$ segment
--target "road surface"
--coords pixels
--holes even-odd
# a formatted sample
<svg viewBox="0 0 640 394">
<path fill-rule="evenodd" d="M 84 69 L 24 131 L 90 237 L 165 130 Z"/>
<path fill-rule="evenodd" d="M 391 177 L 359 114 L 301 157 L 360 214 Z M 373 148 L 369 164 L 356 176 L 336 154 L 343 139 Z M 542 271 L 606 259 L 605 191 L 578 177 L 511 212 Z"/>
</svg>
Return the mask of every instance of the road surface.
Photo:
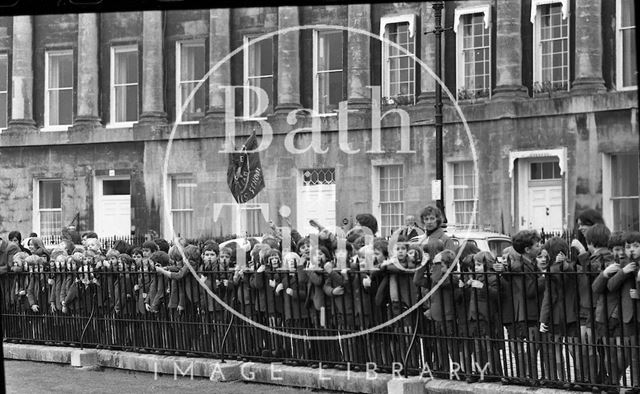
<svg viewBox="0 0 640 394">
<path fill-rule="evenodd" d="M 173 376 L 161 375 L 155 381 L 153 373 L 149 373 L 114 369 L 103 369 L 99 371 L 79 370 L 68 365 L 49 363 L 41 363 L 25 361 L 5 360 L 5 372 L 6 392 L 10 394 L 19 393 L 131 393 L 151 393 L 155 394 L 166 393 L 204 393 L 245 394 L 249 392 L 264 394 L 281 394 L 312 393 L 310 389 L 284 387 L 280 386 L 238 382 L 213 382 L 206 378 L 195 378 L 191 380 L 189 376 L 183 377 L 179 376 L 175 381 Z M 313 393 L 323 393 L 318 390 Z"/>
</svg>

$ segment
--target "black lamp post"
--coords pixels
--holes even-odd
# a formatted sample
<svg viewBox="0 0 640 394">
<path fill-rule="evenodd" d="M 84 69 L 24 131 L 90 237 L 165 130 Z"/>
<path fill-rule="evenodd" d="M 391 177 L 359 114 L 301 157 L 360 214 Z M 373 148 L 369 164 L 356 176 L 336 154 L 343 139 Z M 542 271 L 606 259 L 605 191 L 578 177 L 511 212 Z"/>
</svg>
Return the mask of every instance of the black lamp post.
<svg viewBox="0 0 640 394">
<path fill-rule="evenodd" d="M 435 122 L 436 144 L 436 178 L 440 183 L 440 189 L 439 198 L 436 203 L 442 214 L 443 224 L 447 224 L 444 201 L 445 197 L 445 191 L 443 175 L 443 136 L 442 89 L 440 83 L 436 82 L 435 87 Z M 432 6 L 434 11 L 435 27 L 433 32 L 435 35 L 435 56 L 436 60 L 435 71 L 436 76 L 440 79 L 442 74 L 441 65 L 442 61 L 441 44 L 442 33 L 450 28 L 442 28 L 442 12 L 444 5 L 444 1 L 435 1 Z"/>
</svg>

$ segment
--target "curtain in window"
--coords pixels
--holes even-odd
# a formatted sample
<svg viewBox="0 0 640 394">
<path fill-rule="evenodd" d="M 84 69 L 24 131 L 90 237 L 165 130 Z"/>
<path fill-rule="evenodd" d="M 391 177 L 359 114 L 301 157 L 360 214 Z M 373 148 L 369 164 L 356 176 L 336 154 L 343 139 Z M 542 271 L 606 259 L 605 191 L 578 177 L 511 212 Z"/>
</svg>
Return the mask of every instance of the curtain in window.
<svg viewBox="0 0 640 394">
<path fill-rule="evenodd" d="M 614 155 L 611 157 L 612 181 L 612 196 L 614 223 L 614 229 L 622 231 L 639 230 L 639 209 L 638 169 L 638 153 L 627 154 Z"/>
<path fill-rule="evenodd" d="M 116 52 L 115 57 L 114 83 L 115 91 L 115 112 L 116 122 L 132 122 L 138 120 L 138 56 L 136 50 L 128 51 Z"/>
<path fill-rule="evenodd" d="M 181 237 L 192 237 L 194 232 L 193 223 L 193 204 L 194 182 L 193 177 L 173 177 L 171 185 L 171 204 L 174 232 Z"/>
<path fill-rule="evenodd" d="M 59 234 L 62 228 L 61 207 L 61 185 L 60 181 L 40 181 L 39 186 L 40 236 L 46 236 Z"/>
<path fill-rule="evenodd" d="M 72 124 L 73 110 L 73 64 L 72 54 L 49 54 L 48 86 L 49 104 L 49 125 L 68 125 Z"/>
<path fill-rule="evenodd" d="M 4 128 L 7 127 L 8 109 L 7 105 L 8 97 L 8 59 L 7 55 L 0 55 L 0 128 Z"/>
<path fill-rule="evenodd" d="M 402 165 L 394 165 L 380 167 L 380 188 L 381 230 L 382 236 L 389 236 L 398 228 L 403 225 L 404 211 L 403 213 L 404 201 L 403 193 L 404 189 L 402 174 Z"/>
<path fill-rule="evenodd" d="M 183 44 L 181 48 L 180 61 L 180 82 L 182 105 L 183 105 L 199 81 L 205 74 L 205 51 L 204 44 Z M 194 121 L 204 116 L 205 108 L 205 97 L 207 84 L 205 82 L 198 90 L 190 101 L 181 118 L 184 121 Z"/>
</svg>

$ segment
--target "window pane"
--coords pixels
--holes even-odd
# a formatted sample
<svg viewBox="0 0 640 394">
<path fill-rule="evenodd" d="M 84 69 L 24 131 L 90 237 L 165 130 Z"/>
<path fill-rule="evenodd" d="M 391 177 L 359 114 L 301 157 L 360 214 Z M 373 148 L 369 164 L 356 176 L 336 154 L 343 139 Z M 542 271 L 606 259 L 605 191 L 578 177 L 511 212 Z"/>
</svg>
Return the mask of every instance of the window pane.
<svg viewBox="0 0 640 394">
<path fill-rule="evenodd" d="M 7 55 L 0 55 L 0 92 L 6 92 L 8 88 L 8 59 Z"/>
<path fill-rule="evenodd" d="M 116 122 L 127 122 L 136 121 L 138 118 L 138 85 L 131 85 L 129 86 L 119 86 L 115 88 Z"/>
<path fill-rule="evenodd" d="M 200 80 L 205 73 L 205 50 L 203 42 L 202 44 L 182 44 L 181 49 L 181 64 L 180 77 L 181 81 L 193 81 Z"/>
<path fill-rule="evenodd" d="M 39 209 L 57 209 L 61 208 L 61 182 L 58 180 L 44 180 L 39 182 Z"/>
<path fill-rule="evenodd" d="M 47 237 L 55 235 L 59 235 L 62 229 L 62 211 L 41 211 L 40 214 L 40 237 Z"/>
<path fill-rule="evenodd" d="M 115 57 L 114 62 L 115 67 L 114 74 L 114 82 L 117 84 L 134 83 L 138 83 L 138 64 L 137 51 L 128 51 L 124 52 L 116 51 L 114 54 Z"/>
<path fill-rule="evenodd" d="M 453 168 L 453 196 L 454 212 L 456 224 L 461 225 L 471 223 L 472 217 L 475 189 L 475 184 L 473 162 L 459 162 L 452 164 Z M 477 223 L 477 215 L 475 218 L 475 223 Z"/>
<path fill-rule="evenodd" d="M 7 96 L 8 96 L 6 92 L 2 92 L 4 93 L 0 93 L 0 128 L 6 128 L 7 126 L 8 111 L 7 108 Z"/>
<path fill-rule="evenodd" d="M 72 54 L 49 54 L 48 88 L 56 88 L 73 87 L 73 59 Z"/>
<path fill-rule="evenodd" d="M 103 195 L 130 195 L 130 180 L 103 180 Z"/>
<path fill-rule="evenodd" d="M 205 97 L 207 84 L 200 85 L 200 87 L 192 98 L 182 114 L 182 121 L 192 121 L 200 119 L 204 116 L 205 106 Z M 182 91 L 181 96 L 184 104 L 188 98 L 189 95 L 197 84 L 197 82 L 193 82 L 189 83 L 183 83 L 181 86 Z"/>
<path fill-rule="evenodd" d="M 466 89 L 466 93 L 472 96 L 483 96 L 485 91 L 490 88 L 490 71 L 489 58 L 490 42 L 489 29 L 484 29 L 484 17 L 480 12 L 475 14 L 465 15 L 461 17 L 463 39 L 462 40 L 462 61 L 463 63 L 461 80 L 463 85 L 458 88 Z"/>
<path fill-rule="evenodd" d="M 194 233 L 193 206 L 193 198 L 195 186 L 194 179 L 191 175 L 182 175 L 171 177 L 171 204 L 174 232 L 181 237 L 193 237 Z"/>
<path fill-rule="evenodd" d="M 382 236 L 390 236 L 396 229 L 402 225 L 404 216 L 403 211 L 403 191 L 402 166 L 397 165 L 385 166 L 379 167 L 379 175 L 381 218 L 381 230 Z"/>
<path fill-rule="evenodd" d="M 254 76 L 273 75 L 272 39 L 267 39 L 248 46 L 249 70 L 249 77 Z"/>
<path fill-rule="evenodd" d="M 632 29 L 625 29 L 622 33 L 622 63 L 623 61 L 622 69 L 623 69 L 622 73 L 623 87 L 632 86 L 637 85 L 637 70 L 636 47 L 636 38 L 635 34 L 636 30 L 635 28 Z"/>
<path fill-rule="evenodd" d="M 640 229 L 639 216 L 639 201 L 637 197 L 635 198 L 613 200 L 614 230 L 617 231 L 627 231 L 632 230 L 637 231 Z"/>
<path fill-rule="evenodd" d="M 621 27 L 635 26 L 635 13 L 634 0 L 621 0 L 621 16 L 620 14 L 621 22 Z"/>
<path fill-rule="evenodd" d="M 612 197 L 638 196 L 638 153 L 633 153 L 631 154 L 626 154 L 612 155 L 611 160 L 611 168 L 612 172 L 611 176 L 612 186 Z"/>
</svg>

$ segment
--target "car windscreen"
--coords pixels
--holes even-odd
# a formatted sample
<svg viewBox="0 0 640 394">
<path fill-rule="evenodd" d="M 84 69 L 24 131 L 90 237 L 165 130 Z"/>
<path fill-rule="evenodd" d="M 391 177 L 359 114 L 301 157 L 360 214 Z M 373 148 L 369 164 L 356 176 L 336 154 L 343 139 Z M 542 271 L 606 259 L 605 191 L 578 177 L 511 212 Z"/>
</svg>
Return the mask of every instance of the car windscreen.
<svg viewBox="0 0 640 394">
<path fill-rule="evenodd" d="M 494 255 L 495 256 L 501 256 L 504 249 L 512 245 L 510 240 L 497 239 L 493 239 L 495 240 L 488 240 L 488 243 L 491 251 Z"/>
</svg>

